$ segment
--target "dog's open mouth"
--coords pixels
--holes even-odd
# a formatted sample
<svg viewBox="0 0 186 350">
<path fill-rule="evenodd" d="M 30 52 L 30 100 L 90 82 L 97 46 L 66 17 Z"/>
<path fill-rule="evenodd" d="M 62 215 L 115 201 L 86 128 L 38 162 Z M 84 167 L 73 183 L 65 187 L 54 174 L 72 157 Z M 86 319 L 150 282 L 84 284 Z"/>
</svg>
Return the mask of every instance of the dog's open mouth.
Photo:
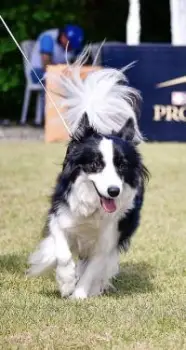
<svg viewBox="0 0 186 350">
<path fill-rule="evenodd" d="M 115 211 L 116 209 L 116 204 L 114 199 L 111 199 L 100 196 L 100 201 L 102 206 L 105 211 L 106 212 L 111 213 Z"/>
<path fill-rule="evenodd" d="M 116 204 L 114 199 L 110 198 L 103 197 L 99 192 L 97 188 L 94 183 L 95 182 L 92 182 L 94 186 L 96 191 L 100 198 L 100 201 L 101 205 L 105 212 L 111 213 L 115 211 L 116 211 Z"/>
</svg>

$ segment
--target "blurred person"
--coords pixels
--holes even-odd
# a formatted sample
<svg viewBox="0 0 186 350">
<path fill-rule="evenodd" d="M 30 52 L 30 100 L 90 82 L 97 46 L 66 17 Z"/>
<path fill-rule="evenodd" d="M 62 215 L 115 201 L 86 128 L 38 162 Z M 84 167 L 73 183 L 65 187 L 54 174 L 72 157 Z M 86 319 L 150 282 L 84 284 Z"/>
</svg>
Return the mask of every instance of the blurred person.
<svg viewBox="0 0 186 350">
<path fill-rule="evenodd" d="M 84 32 L 82 28 L 76 25 L 72 25 L 68 24 L 62 28 L 51 29 L 41 33 L 36 41 L 32 51 L 31 58 L 31 64 L 34 70 L 30 71 L 32 82 L 36 84 L 39 83 L 38 78 L 43 79 L 46 69 L 47 65 L 54 64 L 63 64 L 67 63 L 67 60 L 72 63 L 76 58 L 78 54 L 82 51 L 83 47 L 84 37 Z M 42 120 L 36 118 L 33 124 L 35 126 L 42 126 Z M 42 106 L 43 114 L 44 116 L 45 94 L 43 90 Z M 66 52 L 66 47 L 68 49 Z"/>
<path fill-rule="evenodd" d="M 84 37 L 84 32 L 82 28 L 76 25 L 72 25 L 68 24 L 62 28 L 48 30 L 40 34 L 36 42 L 31 55 L 31 64 L 39 78 L 42 79 L 46 70 L 46 66 L 50 64 L 66 64 L 66 57 L 70 63 L 74 61 L 76 57 L 81 51 L 83 47 Z M 38 79 L 32 70 L 31 72 L 31 76 L 33 83 L 38 83 Z M 68 45 L 68 52 L 66 53 L 67 43 Z"/>
</svg>

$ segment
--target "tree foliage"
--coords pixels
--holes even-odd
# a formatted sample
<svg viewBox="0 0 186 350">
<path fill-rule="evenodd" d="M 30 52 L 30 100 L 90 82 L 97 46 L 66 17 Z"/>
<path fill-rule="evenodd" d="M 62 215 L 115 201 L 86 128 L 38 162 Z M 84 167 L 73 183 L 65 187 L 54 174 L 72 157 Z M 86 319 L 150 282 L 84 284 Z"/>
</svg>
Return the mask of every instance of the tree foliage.
<svg viewBox="0 0 186 350">
<path fill-rule="evenodd" d="M 52 28 L 62 27 L 64 23 L 71 22 L 82 24 L 83 18 L 83 10 L 84 0 L 76 0 L 66 1 L 49 0 L 51 2 L 41 1 L 37 1 L 31 0 L 27 2 L 20 0 L 16 6 L 14 0 L 8 0 L 1 2 L 1 9 L 0 13 L 10 28 L 18 42 L 29 39 L 36 39 L 39 34 L 43 31 Z M 21 55 L 19 51 L 4 27 L 1 24 L 0 31 L 0 38 L 1 42 L 0 47 L 0 92 L 1 116 L 16 117 L 20 114 L 22 101 L 24 90 L 24 84 L 23 63 Z"/>
</svg>

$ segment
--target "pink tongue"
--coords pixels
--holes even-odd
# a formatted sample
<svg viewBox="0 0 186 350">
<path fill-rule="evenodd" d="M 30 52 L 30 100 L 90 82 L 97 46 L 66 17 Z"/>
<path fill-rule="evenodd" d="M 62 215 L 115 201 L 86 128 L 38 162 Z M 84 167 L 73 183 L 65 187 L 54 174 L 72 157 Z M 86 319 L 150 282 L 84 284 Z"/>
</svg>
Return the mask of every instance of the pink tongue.
<svg viewBox="0 0 186 350">
<path fill-rule="evenodd" d="M 116 209 L 116 205 L 114 200 L 113 199 L 109 199 L 105 198 L 102 197 L 101 200 L 101 204 L 103 208 L 106 212 L 111 213 L 115 211 Z"/>
</svg>

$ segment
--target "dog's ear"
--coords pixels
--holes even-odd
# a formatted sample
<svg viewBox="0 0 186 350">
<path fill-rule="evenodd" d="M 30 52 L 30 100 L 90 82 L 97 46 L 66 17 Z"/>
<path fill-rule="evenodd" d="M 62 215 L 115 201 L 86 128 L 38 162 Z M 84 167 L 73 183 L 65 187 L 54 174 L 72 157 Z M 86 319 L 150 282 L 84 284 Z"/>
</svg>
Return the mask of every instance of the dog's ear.
<svg viewBox="0 0 186 350">
<path fill-rule="evenodd" d="M 87 130 L 91 127 L 90 126 L 87 113 L 84 113 L 80 122 L 78 126 L 78 127 L 73 135 L 73 138 L 78 141 L 82 139 L 86 134 Z"/>
<path fill-rule="evenodd" d="M 134 120 L 131 118 L 129 118 L 125 124 L 118 133 L 117 136 L 118 136 L 124 140 L 133 142 L 134 141 L 135 131 Z"/>
</svg>

